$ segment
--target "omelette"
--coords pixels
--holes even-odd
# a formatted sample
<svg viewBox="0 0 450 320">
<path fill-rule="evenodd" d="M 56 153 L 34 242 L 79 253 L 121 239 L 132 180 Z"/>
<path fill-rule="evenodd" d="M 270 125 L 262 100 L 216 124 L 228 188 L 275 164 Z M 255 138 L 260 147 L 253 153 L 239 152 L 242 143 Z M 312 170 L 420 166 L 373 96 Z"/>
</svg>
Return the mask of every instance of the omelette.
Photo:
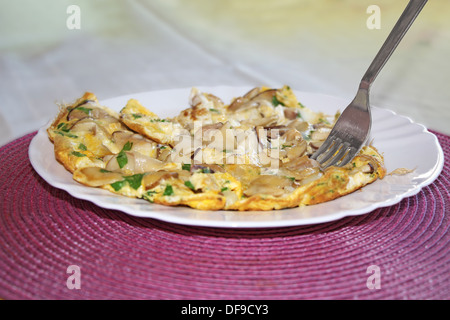
<svg viewBox="0 0 450 320">
<path fill-rule="evenodd" d="M 279 88 L 257 87 L 225 103 L 218 96 L 192 88 L 184 110 L 174 117 L 161 117 L 134 99 L 130 99 L 119 113 L 100 104 L 96 96 L 88 92 L 71 104 L 61 105 L 58 114 L 46 131 L 53 145 L 55 157 L 73 176 L 74 180 L 88 187 L 101 188 L 122 196 L 144 199 L 149 202 L 169 206 L 186 206 L 201 210 L 234 210 L 238 211 L 273 210 L 318 204 L 347 195 L 386 175 L 383 157 L 373 145 L 365 145 L 349 164 L 342 167 L 332 166 L 324 169 L 310 157 L 326 139 L 339 115 L 329 115 L 314 111 L 301 103 L 289 86 Z"/>
</svg>

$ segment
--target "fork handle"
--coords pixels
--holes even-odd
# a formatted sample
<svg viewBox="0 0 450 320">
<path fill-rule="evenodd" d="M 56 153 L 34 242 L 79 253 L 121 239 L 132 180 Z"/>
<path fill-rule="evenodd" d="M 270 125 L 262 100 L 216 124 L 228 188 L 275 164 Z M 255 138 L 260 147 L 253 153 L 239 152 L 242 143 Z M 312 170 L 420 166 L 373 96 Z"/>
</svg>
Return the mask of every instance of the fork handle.
<svg viewBox="0 0 450 320">
<path fill-rule="evenodd" d="M 427 2 L 427 0 L 410 0 L 410 1 L 392 30 L 377 54 L 363 77 L 360 84 L 360 88 L 369 90 L 371 85 L 381 70 L 396 48 L 399 43 L 410 27 L 419 13 Z"/>
</svg>

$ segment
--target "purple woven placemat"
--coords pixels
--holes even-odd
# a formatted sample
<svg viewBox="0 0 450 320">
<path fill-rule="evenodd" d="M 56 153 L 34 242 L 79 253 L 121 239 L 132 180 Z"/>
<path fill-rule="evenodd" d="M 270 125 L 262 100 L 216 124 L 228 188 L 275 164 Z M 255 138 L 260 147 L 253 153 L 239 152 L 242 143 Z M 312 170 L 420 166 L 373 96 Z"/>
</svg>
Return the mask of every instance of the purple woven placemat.
<svg viewBox="0 0 450 320">
<path fill-rule="evenodd" d="M 35 173 L 29 162 L 28 149 L 33 133 L 12 142 L 0 149 L 0 298 L 7 299 L 446 299 L 450 298 L 449 227 L 450 137 L 436 132 L 445 153 L 444 169 L 439 178 L 416 195 L 403 200 L 397 205 L 379 209 L 364 215 L 345 218 L 334 222 L 307 226 L 267 229 L 229 229 L 194 227 L 172 224 L 152 219 L 133 217 L 118 211 L 104 209 L 85 201 L 74 198 L 64 191 L 51 187 Z M 79 272 L 68 271 L 68 266 L 79 266 Z M 67 284 L 80 284 L 80 289 L 69 288 Z M 379 276 L 372 272 L 371 266 L 380 271 Z"/>
</svg>

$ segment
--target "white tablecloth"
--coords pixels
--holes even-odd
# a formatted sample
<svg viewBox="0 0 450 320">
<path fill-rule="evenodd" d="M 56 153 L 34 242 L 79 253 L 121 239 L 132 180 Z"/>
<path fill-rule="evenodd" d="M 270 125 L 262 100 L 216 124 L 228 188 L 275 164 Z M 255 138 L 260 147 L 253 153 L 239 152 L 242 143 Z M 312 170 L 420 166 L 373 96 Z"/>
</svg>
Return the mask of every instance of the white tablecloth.
<svg viewBox="0 0 450 320">
<path fill-rule="evenodd" d="M 355 93 L 360 79 L 403 10 L 408 1 L 375 0 L 230 0 L 226 1 L 212 0 L 107 0 L 39 0 L 0 0 L 0 145 L 40 128 L 56 115 L 58 102 L 71 102 L 87 91 L 93 92 L 101 99 L 137 92 L 180 87 L 227 85 L 259 85 L 278 86 L 286 84 L 297 90 L 323 93 L 351 99 Z M 391 109 L 433 129 L 449 134 L 450 68 L 450 0 L 431 0 L 426 6 L 372 86 L 371 104 Z M 366 22 L 372 14 L 365 11 L 371 4 L 380 7 L 380 29 L 369 29 Z M 75 20 L 74 11 L 67 11 L 70 5 L 76 5 L 80 10 L 79 20 Z M 68 24 L 78 21 L 80 29 L 70 29 Z"/>
</svg>

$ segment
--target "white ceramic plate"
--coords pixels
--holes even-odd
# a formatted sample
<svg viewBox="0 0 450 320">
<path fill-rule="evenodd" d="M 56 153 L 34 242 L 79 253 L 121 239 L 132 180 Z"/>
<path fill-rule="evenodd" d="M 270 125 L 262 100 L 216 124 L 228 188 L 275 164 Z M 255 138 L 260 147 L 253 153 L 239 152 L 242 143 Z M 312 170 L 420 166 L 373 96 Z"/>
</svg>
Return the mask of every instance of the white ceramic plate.
<svg viewBox="0 0 450 320">
<path fill-rule="evenodd" d="M 105 190 L 83 186 L 72 179 L 72 175 L 59 164 L 53 156 L 53 146 L 47 137 L 46 126 L 40 129 L 30 144 L 29 154 L 32 165 L 39 175 L 51 185 L 66 191 L 74 197 L 90 201 L 103 208 L 119 210 L 134 216 L 146 218 L 153 218 L 178 224 L 213 227 L 244 228 L 275 227 L 313 224 L 333 221 L 347 216 L 365 214 L 377 208 L 394 205 L 404 198 L 416 194 L 425 186 L 433 182 L 441 172 L 444 161 L 443 152 L 436 137 L 423 126 L 412 121 L 389 110 L 373 107 L 372 113 L 373 119 L 372 133 L 373 143 L 384 156 L 388 173 L 397 168 L 406 168 L 415 169 L 413 173 L 400 176 L 388 176 L 365 187 L 361 190 L 341 198 L 329 202 L 311 206 L 265 212 L 201 211 L 183 207 L 171 207 L 153 204 L 141 199 L 133 199 L 116 195 Z M 140 93 L 101 101 L 102 104 L 119 111 L 130 98 L 135 98 L 162 118 L 174 116 L 187 107 L 190 88 Z M 320 111 L 330 114 L 343 109 L 349 102 L 342 99 L 329 96 L 304 92 L 294 92 L 300 101 L 314 111 Z M 227 103 L 234 97 L 242 95 L 252 88 L 242 87 L 215 87 L 207 88 L 199 87 L 201 91 L 214 94 Z"/>
</svg>

